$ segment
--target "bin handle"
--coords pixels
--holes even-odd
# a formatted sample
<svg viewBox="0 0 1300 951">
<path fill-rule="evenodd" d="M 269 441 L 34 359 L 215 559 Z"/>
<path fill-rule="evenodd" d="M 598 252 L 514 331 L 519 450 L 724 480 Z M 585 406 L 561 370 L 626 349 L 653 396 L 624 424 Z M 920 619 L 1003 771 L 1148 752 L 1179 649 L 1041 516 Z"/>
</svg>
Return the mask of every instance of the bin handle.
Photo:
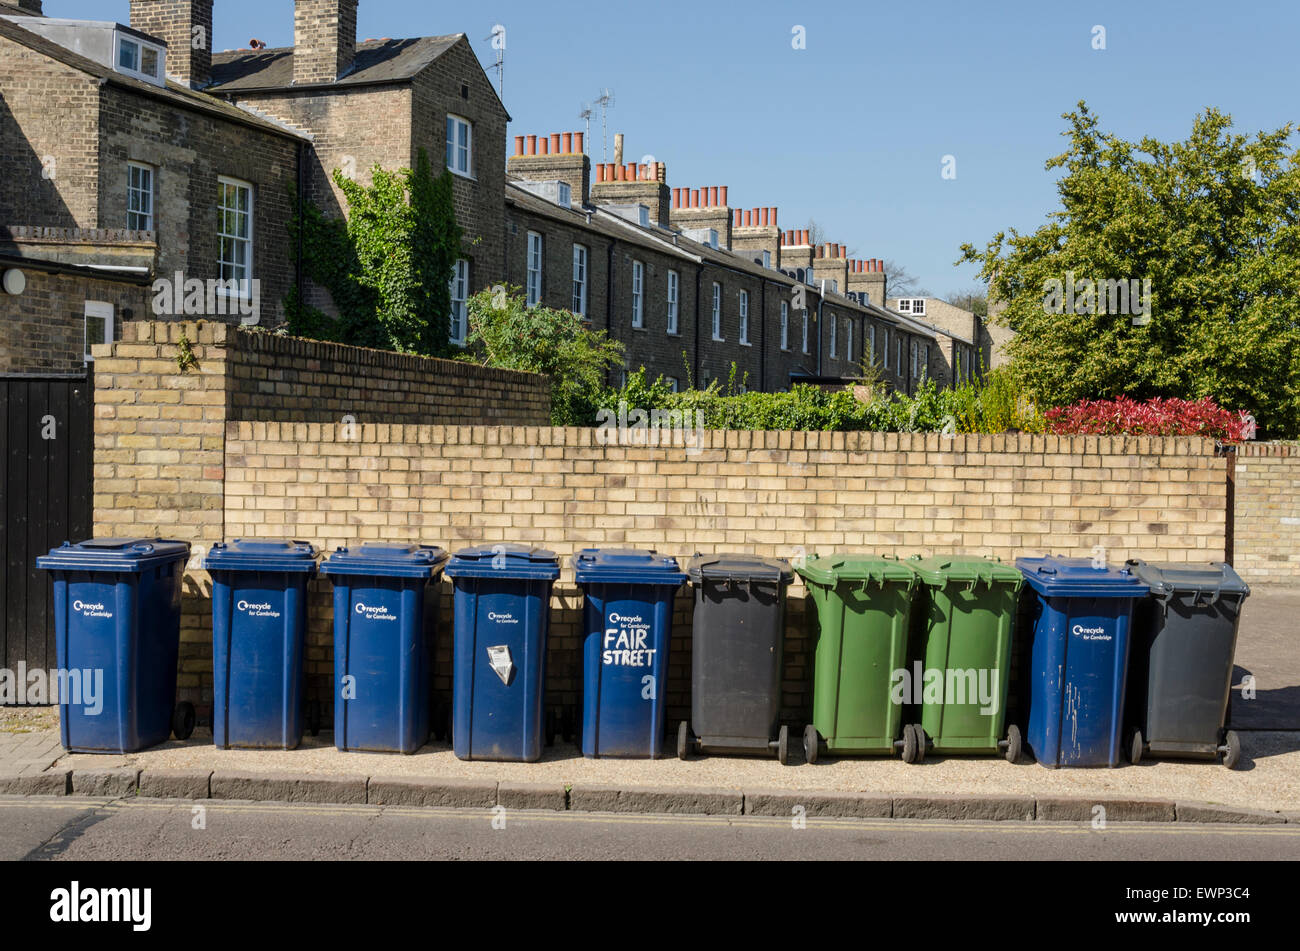
<svg viewBox="0 0 1300 951">
<path fill-rule="evenodd" d="M 136 552 L 146 553 L 150 553 L 155 550 L 154 545 L 150 543 L 143 543 L 132 546 L 132 550 Z"/>
</svg>

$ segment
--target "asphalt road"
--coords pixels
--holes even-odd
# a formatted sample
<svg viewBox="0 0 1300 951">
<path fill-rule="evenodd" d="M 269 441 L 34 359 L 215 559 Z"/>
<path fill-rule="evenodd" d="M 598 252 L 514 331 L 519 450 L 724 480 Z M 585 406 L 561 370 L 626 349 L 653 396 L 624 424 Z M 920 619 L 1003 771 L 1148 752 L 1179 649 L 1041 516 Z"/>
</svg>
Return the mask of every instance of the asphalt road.
<svg viewBox="0 0 1300 951">
<path fill-rule="evenodd" d="M 1103 859 L 1300 860 L 1300 826 L 1266 827 L 1115 823 L 1102 832 L 1081 824 L 1033 823 L 966 823 L 896 820 L 810 819 L 802 830 L 784 818 L 589 814 L 515 811 L 499 817 L 487 811 L 334 805 L 83 799 L 71 797 L 54 801 L 37 798 L 0 798 L 0 860 L 210 860 L 255 859 L 638 860 L 714 859 L 927 860 Z M 206 828 L 193 828 L 200 816 Z"/>
</svg>

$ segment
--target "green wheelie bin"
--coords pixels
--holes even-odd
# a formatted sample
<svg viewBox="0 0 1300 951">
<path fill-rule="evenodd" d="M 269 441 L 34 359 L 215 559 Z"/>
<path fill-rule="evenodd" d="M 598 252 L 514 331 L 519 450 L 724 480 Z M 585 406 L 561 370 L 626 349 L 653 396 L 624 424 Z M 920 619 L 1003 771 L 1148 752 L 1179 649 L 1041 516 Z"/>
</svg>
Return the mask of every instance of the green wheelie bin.
<svg viewBox="0 0 1300 951">
<path fill-rule="evenodd" d="M 905 760 L 913 761 L 917 754 L 914 731 L 902 729 L 902 707 L 893 700 L 891 684 L 906 664 L 910 608 L 917 577 L 913 569 L 898 559 L 867 555 L 836 554 L 809 558 L 796 565 L 816 608 L 810 615 L 816 624 L 812 722 L 804 730 L 805 757 L 808 763 L 816 763 L 822 749 L 832 754 L 890 754 L 900 749 Z"/>
<path fill-rule="evenodd" d="M 949 555 L 908 559 L 919 580 L 913 611 L 913 665 L 902 682 L 903 699 L 919 711 L 919 722 L 912 725 L 920 761 L 927 750 L 947 754 L 1003 752 L 1013 764 L 1021 757 L 1022 737 L 1017 724 L 1006 725 L 1011 656 L 1018 599 L 1025 576 L 1013 566 L 978 556 Z"/>
</svg>

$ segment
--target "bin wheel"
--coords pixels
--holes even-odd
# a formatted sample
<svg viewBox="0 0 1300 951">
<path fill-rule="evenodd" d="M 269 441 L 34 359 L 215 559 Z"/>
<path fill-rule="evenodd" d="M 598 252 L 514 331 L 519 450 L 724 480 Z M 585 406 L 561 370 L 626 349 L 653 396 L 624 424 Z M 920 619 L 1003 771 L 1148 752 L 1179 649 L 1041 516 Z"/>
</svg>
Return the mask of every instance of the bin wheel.
<svg viewBox="0 0 1300 951">
<path fill-rule="evenodd" d="M 188 701 L 181 701 L 175 705 L 172 720 L 172 732 L 176 739 L 183 741 L 189 739 L 195 729 L 196 721 L 196 713 L 194 705 Z"/>
<path fill-rule="evenodd" d="M 918 742 L 916 734 L 911 724 L 908 724 L 903 727 L 903 735 L 902 758 L 903 762 L 910 764 L 914 764 L 918 762 Z"/>
<path fill-rule="evenodd" d="M 315 701 L 309 701 L 307 709 L 307 728 L 310 735 L 314 737 L 318 736 L 321 728 L 321 706 L 319 702 Z"/>
<path fill-rule="evenodd" d="M 804 729 L 803 742 L 806 762 L 811 765 L 816 764 L 818 760 L 819 753 L 820 739 L 817 730 L 813 724 L 807 724 Z"/>
<path fill-rule="evenodd" d="M 684 720 L 679 722 L 677 733 L 677 757 L 683 761 L 687 759 L 689 750 L 689 729 L 687 721 Z"/>
<path fill-rule="evenodd" d="M 787 725 L 782 725 L 779 730 L 777 745 L 777 756 L 779 764 L 784 766 L 788 764 L 789 740 L 789 729 Z"/>
<path fill-rule="evenodd" d="M 1136 730 L 1131 734 L 1129 757 L 1131 764 L 1136 765 L 1141 762 L 1145 750 L 1145 746 L 1143 736 L 1140 730 Z"/>
<path fill-rule="evenodd" d="M 928 744 L 928 739 L 924 729 L 919 723 L 912 725 L 915 733 L 917 749 L 915 762 L 918 764 L 925 762 Z"/>
<path fill-rule="evenodd" d="M 1008 762 L 1014 764 L 1018 762 L 1021 756 L 1023 743 L 1020 728 L 1015 724 L 1009 724 L 1007 732 L 1007 746 L 1005 752 L 1005 756 Z"/>
<path fill-rule="evenodd" d="M 1222 757 L 1222 764 L 1229 769 L 1235 769 L 1240 760 L 1241 752 L 1241 746 L 1239 737 L 1236 731 L 1232 730 L 1228 730 L 1225 735 L 1225 750 Z"/>
</svg>

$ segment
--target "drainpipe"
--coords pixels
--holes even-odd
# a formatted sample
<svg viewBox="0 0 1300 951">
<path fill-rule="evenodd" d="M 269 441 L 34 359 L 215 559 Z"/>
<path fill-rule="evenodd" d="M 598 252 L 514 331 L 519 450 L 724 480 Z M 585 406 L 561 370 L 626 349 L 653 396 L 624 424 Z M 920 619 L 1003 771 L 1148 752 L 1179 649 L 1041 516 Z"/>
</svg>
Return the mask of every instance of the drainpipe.
<svg viewBox="0 0 1300 951">
<path fill-rule="evenodd" d="M 608 336 L 612 337 L 612 318 L 614 299 L 614 280 L 615 252 L 616 240 L 610 239 L 608 247 L 607 264 L 606 327 Z"/>
<path fill-rule="evenodd" d="M 295 280 L 301 304 L 304 293 L 303 283 L 304 277 L 304 241 L 303 232 L 305 224 L 304 219 L 306 198 L 305 193 L 305 143 L 299 141 L 297 145 L 297 189 L 298 219 L 299 223 L 297 240 L 295 270 Z"/>
<path fill-rule="evenodd" d="M 766 293 L 768 282 L 765 277 L 761 283 L 760 298 L 760 318 L 762 322 L 760 332 L 759 387 L 760 392 L 767 392 L 766 380 L 767 330 L 766 314 Z"/>
<path fill-rule="evenodd" d="M 824 279 L 820 282 L 819 301 L 817 311 L 817 331 L 816 336 L 817 358 L 816 364 L 818 378 L 822 377 L 823 373 L 822 362 L 822 317 L 824 305 L 824 299 L 826 284 L 826 280 Z"/>
<path fill-rule="evenodd" d="M 701 315 L 701 301 L 703 282 L 703 262 L 697 268 L 697 281 L 695 299 L 695 317 L 694 352 L 692 372 L 694 376 L 692 385 L 698 387 L 700 368 L 700 337 Z"/>
</svg>

